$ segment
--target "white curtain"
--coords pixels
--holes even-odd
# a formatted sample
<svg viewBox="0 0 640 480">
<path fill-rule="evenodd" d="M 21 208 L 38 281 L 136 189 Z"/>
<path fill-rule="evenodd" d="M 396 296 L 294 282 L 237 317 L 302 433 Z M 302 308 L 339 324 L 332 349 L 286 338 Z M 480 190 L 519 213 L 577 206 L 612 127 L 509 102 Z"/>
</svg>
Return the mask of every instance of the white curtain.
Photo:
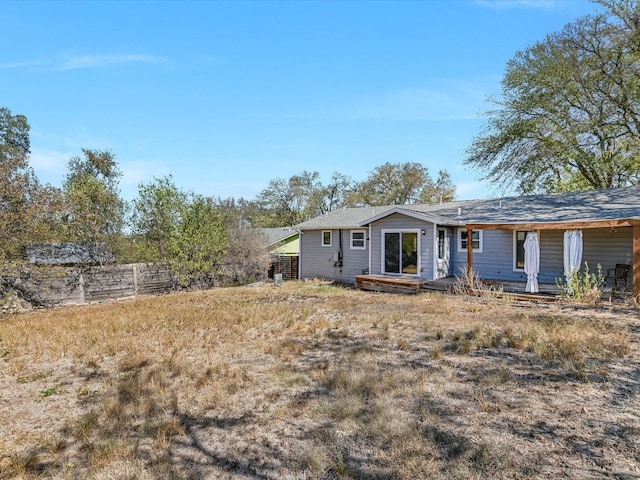
<svg viewBox="0 0 640 480">
<path fill-rule="evenodd" d="M 582 230 L 567 230 L 564 234 L 564 274 L 568 285 L 569 285 L 571 276 L 580 269 L 582 258 L 583 247 Z"/>
<path fill-rule="evenodd" d="M 539 272 L 540 254 L 539 242 L 537 233 L 533 232 L 528 232 L 524 244 L 524 269 L 527 276 L 527 282 L 525 291 L 531 293 L 537 293 L 539 290 L 537 277 Z"/>
</svg>

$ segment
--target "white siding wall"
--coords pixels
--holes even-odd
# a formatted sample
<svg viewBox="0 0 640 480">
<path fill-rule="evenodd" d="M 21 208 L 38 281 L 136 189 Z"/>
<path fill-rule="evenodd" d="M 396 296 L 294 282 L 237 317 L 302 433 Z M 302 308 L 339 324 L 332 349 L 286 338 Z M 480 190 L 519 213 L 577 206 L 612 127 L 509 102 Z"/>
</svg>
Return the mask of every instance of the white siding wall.
<svg viewBox="0 0 640 480">
<path fill-rule="evenodd" d="M 330 247 L 322 246 L 322 230 L 306 230 L 300 237 L 300 278 L 321 278 L 350 283 L 355 283 L 355 275 L 360 275 L 368 268 L 369 252 L 369 242 L 365 241 L 367 248 L 363 249 L 351 249 L 350 240 L 350 230 L 346 229 L 342 231 L 342 266 L 334 266 L 334 255 L 340 251 L 340 230 L 332 230 L 332 243 Z M 368 239 L 368 231 L 364 237 Z M 355 229 L 359 231 L 368 229 Z"/>
</svg>

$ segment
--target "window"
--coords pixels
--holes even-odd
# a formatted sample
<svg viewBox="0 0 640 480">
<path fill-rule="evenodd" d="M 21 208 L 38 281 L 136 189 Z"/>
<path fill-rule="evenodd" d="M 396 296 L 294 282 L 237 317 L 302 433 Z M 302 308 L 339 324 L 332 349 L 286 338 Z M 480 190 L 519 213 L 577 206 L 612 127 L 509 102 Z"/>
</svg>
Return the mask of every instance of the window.
<svg viewBox="0 0 640 480">
<path fill-rule="evenodd" d="M 323 232 L 322 230 L 322 246 L 325 247 L 330 247 L 332 244 L 332 231 L 328 230 L 324 230 Z"/>
<path fill-rule="evenodd" d="M 528 231 L 514 231 L 513 240 L 514 263 L 513 268 L 515 270 L 524 270 L 525 256 L 525 248 L 524 246 Z M 538 231 L 538 238 L 541 238 Z"/>
<path fill-rule="evenodd" d="M 366 249 L 365 236 L 366 232 L 363 230 L 353 230 L 349 233 L 351 233 L 351 249 Z"/>
<path fill-rule="evenodd" d="M 443 260 L 445 259 L 446 249 L 446 231 L 439 228 L 438 232 L 437 255 L 439 260 Z"/>
<path fill-rule="evenodd" d="M 472 230 L 472 247 L 474 252 L 482 253 L 483 243 L 483 235 L 481 230 Z M 458 229 L 458 251 L 462 252 L 467 251 L 468 239 L 468 231 L 465 229 Z"/>
<path fill-rule="evenodd" d="M 523 270 L 524 268 L 525 256 L 524 245 L 527 233 L 526 231 L 514 231 L 514 270 Z"/>
</svg>

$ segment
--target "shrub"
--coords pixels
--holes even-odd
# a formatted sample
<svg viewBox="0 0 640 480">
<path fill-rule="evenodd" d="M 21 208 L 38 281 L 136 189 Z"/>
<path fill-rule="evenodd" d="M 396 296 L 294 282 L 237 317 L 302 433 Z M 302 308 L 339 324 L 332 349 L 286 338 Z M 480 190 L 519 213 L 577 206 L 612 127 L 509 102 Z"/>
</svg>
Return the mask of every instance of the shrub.
<svg viewBox="0 0 640 480">
<path fill-rule="evenodd" d="M 597 273 L 590 273 L 587 261 L 585 261 L 583 270 L 579 270 L 573 273 L 567 282 L 563 282 L 561 278 L 556 279 L 556 283 L 560 289 L 562 297 L 567 300 L 580 303 L 586 303 L 594 305 L 600 302 L 603 294 L 604 278 L 602 274 L 602 268 L 600 264 L 597 265 Z"/>
</svg>

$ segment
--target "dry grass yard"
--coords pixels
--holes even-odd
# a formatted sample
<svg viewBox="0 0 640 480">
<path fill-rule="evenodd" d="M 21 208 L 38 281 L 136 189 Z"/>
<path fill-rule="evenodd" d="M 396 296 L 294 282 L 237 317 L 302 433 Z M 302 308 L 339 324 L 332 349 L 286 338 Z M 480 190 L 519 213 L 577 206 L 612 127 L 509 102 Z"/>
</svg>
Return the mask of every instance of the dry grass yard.
<svg viewBox="0 0 640 480">
<path fill-rule="evenodd" d="M 596 310 L 562 305 L 537 305 L 496 299 L 428 294 L 413 296 L 368 293 L 336 287 L 320 282 L 294 282 L 283 285 L 231 288 L 32 312 L 0 319 L 0 479 L 416 479 L 425 478 L 446 479 L 640 479 L 640 317 L 637 309 L 606 306 Z"/>
</svg>

